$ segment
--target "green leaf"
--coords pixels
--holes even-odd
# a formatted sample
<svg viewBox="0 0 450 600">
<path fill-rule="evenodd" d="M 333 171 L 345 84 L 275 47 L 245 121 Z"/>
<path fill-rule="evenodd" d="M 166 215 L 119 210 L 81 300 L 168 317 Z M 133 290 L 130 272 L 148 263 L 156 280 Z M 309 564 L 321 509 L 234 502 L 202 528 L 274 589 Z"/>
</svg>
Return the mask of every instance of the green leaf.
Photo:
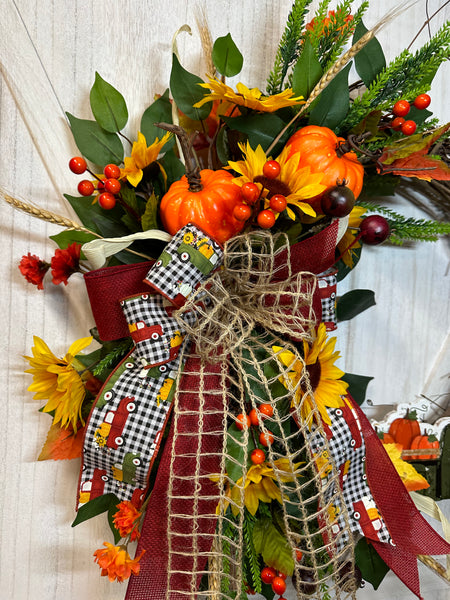
<svg viewBox="0 0 450 600">
<path fill-rule="evenodd" d="M 370 543 L 364 538 L 360 539 L 355 548 L 355 561 L 360 570 L 361 570 L 362 578 L 372 584 L 373 587 L 376 591 L 387 573 L 389 572 L 389 568 L 384 562 Z"/>
<path fill-rule="evenodd" d="M 351 66 L 350 62 L 346 67 L 344 67 L 321 93 L 316 104 L 310 114 L 309 124 L 323 126 L 332 129 L 337 128 L 346 116 L 348 112 L 350 104 L 350 100 L 348 82 L 348 76 Z"/>
<path fill-rule="evenodd" d="M 320 79 L 323 73 L 323 70 L 309 38 L 304 39 L 302 52 L 294 68 L 292 78 L 292 88 L 296 96 L 303 96 L 306 100 L 315 86 Z"/>
<path fill-rule="evenodd" d="M 64 231 L 58 234 L 49 237 L 57 244 L 59 248 L 64 249 L 69 245 L 75 242 L 82 244 L 82 245 L 97 238 L 97 236 L 86 232 L 69 230 L 70 231 Z M 85 255 L 81 255 L 82 258 L 85 259 Z"/>
<path fill-rule="evenodd" d="M 122 538 L 122 537 L 119 532 L 119 530 L 115 527 L 114 522 L 114 516 L 117 512 L 117 505 L 111 505 L 108 511 L 108 523 L 111 530 L 113 534 L 114 539 L 114 543 L 117 544 Z"/>
<path fill-rule="evenodd" d="M 182 67 L 176 55 L 177 54 L 173 54 L 173 60 L 170 78 L 170 89 L 174 99 L 179 109 L 187 116 L 195 120 L 203 120 L 208 116 L 211 110 L 211 104 L 208 102 L 199 108 L 194 108 L 193 105 L 200 101 L 205 95 L 211 93 L 198 85 L 203 82 L 198 76 L 189 72 Z"/>
<path fill-rule="evenodd" d="M 139 210 L 135 189 L 126 185 L 122 185 L 120 194 L 122 199 L 125 204 L 136 212 L 140 211 Z"/>
<path fill-rule="evenodd" d="M 285 537 L 279 532 L 270 519 L 262 518 L 255 522 L 253 530 L 253 540 L 256 553 L 261 554 L 266 565 L 290 576 L 291 576 L 294 570 L 294 562 L 292 556 L 290 547 Z"/>
<path fill-rule="evenodd" d="M 128 120 L 128 110 L 124 98 L 112 85 L 108 83 L 96 72 L 95 77 L 95 81 L 90 92 L 90 103 L 93 114 L 98 124 L 105 130 L 109 132 L 118 132 L 125 126 Z"/>
<path fill-rule="evenodd" d="M 254 113 L 247 116 L 235 117 L 221 117 L 230 128 L 241 132 L 247 134 L 250 145 L 254 150 L 260 144 L 264 150 L 268 148 L 275 138 L 283 128 L 285 124 L 278 116 L 272 113 L 266 113 L 260 114 Z M 283 144 L 287 138 L 287 134 L 285 134 L 278 144 Z"/>
<path fill-rule="evenodd" d="M 83 225 L 94 232 L 98 233 L 104 237 L 117 237 L 128 233 L 127 229 L 120 224 L 120 220 L 123 215 L 123 210 L 117 204 L 113 209 L 105 212 L 97 203 L 93 205 L 85 202 L 86 198 L 74 197 L 66 194 L 64 195 L 76 213 Z"/>
<path fill-rule="evenodd" d="M 243 57 L 233 40 L 229 32 L 226 36 L 220 37 L 214 42 L 212 53 L 212 59 L 214 64 L 219 72 L 226 77 L 232 77 L 240 73 L 243 65 Z"/>
<path fill-rule="evenodd" d="M 376 77 L 386 66 L 386 60 L 381 46 L 377 39 L 374 38 L 361 49 L 355 57 L 355 67 L 358 74 L 361 78 L 367 88 L 374 81 Z M 368 31 L 361 20 L 356 26 L 352 42 L 354 44 Z"/>
<path fill-rule="evenodd" d="M 173 149 L 165 154 L 163 158 L 159 160 L 167 176 L 167 186 L 169 187 L 174 182 L 179 180 L 186 172 L 184 164 L 181 161 L 175 154 Z"/>
<path fill-rule="evenodd" d="M 140 130 L 145 137 L 148 146 L 152 144 L 158 137 L 159 141 L 167 132 L 167 131 L 155 126 L 154 123 L 172 123 L 172 105 L 169 96 L 169 89 L 166 89 L 163 95 L 152 103 L 144 112 L 141 119 Z M 164 147 L 164 151 L 166 151 L 173 147 L 175 140 L 173 135 Z"/>
<path fill-rule="evenodd" d="M 109 493 L 93 499 L 82 505 L 79 509 L 76 517 L 72 524 L 73 527 L 91 518 L 110 510 L 111 508 L 116 507 L 120 502 L 119 498 L 114 493 Z"/>
<path fill-rule="evenodd" d="M 142 230 L 145 231 L 153 229 L 158 229 L 157 218 L 157 212 L 158 202 L 156 197 L 154 193 L 152 193 L 147 202 L 145 211 L 141 219 Z"/>
<path fill-rule="evenodd" d="M 338 321 L 342 321 L 349 320 L 376 304 L 374 292 L 372 290 L 360 289 L 352 290 L 337 299 L 336 310 L 336 314 Z"/>
<path fill-rule="evenodd" d="M 247 455 L 246 450 L 249 452 L 255 448 L 252 437 L 249 432 L 247 449 L 243 444 L 244 432 L 238 429 L 234 423 L 228 428 L 227 434 L 226 447 L 227 445 L 226 456 L 226 463 L 225 461 L 227 475 L 235 482 L 243 476 L 243 468 L 247 461 Z"/>
<path fill-rule="evenodd" d="M 69 120 L 72 132 L 76 143 L 82 155 L 95 164 L 103 167 L 110 163 L 118 164 L 122 162 L 124 154 L 122 143 L 119 137 L 116 133 L 110 133 L 101 128 L 97 122 L 88 120 L 79 119 L 67 112 L 66 114 Z"/>
<path fill-rule="evenodd" d="M 349 384 L 348 392 L 352 397 L 358 405 L 362 405 L 365 400 L 366 395 L 367 387 L 369 383 L 373 378 L 373 377 L 358 375 L 349 373 L 345 373 L 341 379 Z"/>
<path fill-rule="evenodd" d="M 352 267 L 347 266 L 341 258 L 336 264 L 338 271 L 336 277 L 338 282 L 342 281 L 353 269 L 358 263 L 361 257 L 362 246 L 358 248 L 351 248 L 352 257 L 353 263 Z"/>
</svg>

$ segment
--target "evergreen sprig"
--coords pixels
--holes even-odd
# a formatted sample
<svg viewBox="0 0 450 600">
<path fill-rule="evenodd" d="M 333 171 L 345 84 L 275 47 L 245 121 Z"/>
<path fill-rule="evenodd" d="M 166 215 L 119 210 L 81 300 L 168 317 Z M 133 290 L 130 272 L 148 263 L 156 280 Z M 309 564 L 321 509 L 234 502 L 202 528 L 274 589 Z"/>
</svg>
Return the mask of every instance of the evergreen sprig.
<svg viewBox="0 0 450 600">
<path fill-rule="evenodd" d="M 440 236 L 450 235 L 450 223 L 424 219 L 416 219 L 402 215 L 386 207 L 380 206 L 374 203 L 364 201 L 357 203 L 372 212 L 385 215 L 389 225 L 391 232 L 389 239 L 390 242 L 397 245 L 402 245 L 404 241 L 408 240 L 415 241 L 437 241 Z"/>
<path fill-rule="evenodd" d="M 441 63 L 448 59 L 450 51 L 450 21 L 443 25 L 435 35 L 413 55 L 406 49 L 388 65 L 376 78 L 365 92 L 352 103 L 348 114 L 342 125 L 341 130 L 349 130 L 362 121 L 372 111 L 389 109 L 400 97 L 412 101 L 416 96 L 429 90 L 432 81 Z"/>
<path fill-rule="evenodd" d="M 295 61 L 298 57 L 299 45 L 301 39 L 304 26 L 304 19 L 312 0 L 295 0 L 288 17 L 285 29 L 281 38 L 277 51 L 273 68 L 269 75 L 267 85 L 267 92 L 272 95 L 282 91 L 285 78 L 289 68 Z"/>
<path fill-rule="evenodd" d="M 110 370 L 112 368 L 128 353 L 131 348 L 132 344 L 131 338 L 126 338 L 120 342 L 102 359 L 98 363 L 93 371 L 94 376 L 101 376 L 106 370 Z"/>
<path fill-rule="evenodd" d="M 259 594 L 262 592 L 262 583 L 260 571 L 261 571 L 258 556 L 256 553 L 253 540 L 253 529 L 255 520 L 246 510 L 243 525 L 243 534 L 245 545 L 245 552 L 252 580 L 252 587 L 255 592 Z"/>
</svg>

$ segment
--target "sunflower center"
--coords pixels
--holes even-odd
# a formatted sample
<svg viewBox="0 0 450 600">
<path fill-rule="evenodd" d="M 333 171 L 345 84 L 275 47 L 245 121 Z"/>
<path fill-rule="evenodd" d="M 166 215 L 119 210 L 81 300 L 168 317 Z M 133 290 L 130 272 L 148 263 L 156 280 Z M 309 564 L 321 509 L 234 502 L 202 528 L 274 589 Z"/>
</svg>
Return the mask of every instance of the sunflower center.
<svg viewBox="0 0 450 600">
<path fill-rule="evenodd" d="M 306 369 L 309 377 L 311 387 L 314 392 L 319 385 L 321 374 L 321 365 L 318 359 L 316 362 L 310 365 L 306 365 Z"/>
<path fill-rule="evenodd" d="M 268 178 L 263 175 L 259 175 L 252 180 L 257 183 L 261 183 L 268 191 L 268 198 L 270 199 L 273 195 L 280 194 L 286 197 L 290 195 L 291 191 L 287 185 L 283 182 L 278 179 L 272 179 Z"/>
</svg>

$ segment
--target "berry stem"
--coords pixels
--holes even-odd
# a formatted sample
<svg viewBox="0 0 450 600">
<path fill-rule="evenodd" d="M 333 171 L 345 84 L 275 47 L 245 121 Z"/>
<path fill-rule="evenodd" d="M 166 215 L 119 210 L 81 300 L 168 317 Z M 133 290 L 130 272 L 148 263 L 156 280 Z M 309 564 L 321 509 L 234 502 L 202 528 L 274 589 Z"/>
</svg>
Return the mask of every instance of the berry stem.
<svg viewBox="0 0 450 600">
<path fill-rule="evenodd" d="M 189 185 L 189 191 L 194 192 L 200 192 L 203 188 L 201 181 L 200 169 L 191 143 L 185 130 L 181 126 L 165 123 L 155 123 L 154 125 L 175 134 L 179 140 L 185 161 L 186 175 Z"/>
<path fill-rule="evenodd" d="M 119 131 L 118 134 L 123 138 L 124 138 L 132 147 L 133 143 L 126 135 Z"/>
</svg>

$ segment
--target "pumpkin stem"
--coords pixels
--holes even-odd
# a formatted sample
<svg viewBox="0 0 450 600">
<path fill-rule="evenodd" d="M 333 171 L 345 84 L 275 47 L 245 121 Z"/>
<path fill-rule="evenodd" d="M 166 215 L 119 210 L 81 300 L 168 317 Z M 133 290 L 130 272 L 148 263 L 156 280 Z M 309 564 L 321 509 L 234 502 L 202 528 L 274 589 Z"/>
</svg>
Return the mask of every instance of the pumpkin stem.
<svg viewBox="0 0 450 600">
<path fill-rule="evenodd" d="M 183 155 L 185 161 L 186 175 L 189 185 L 189 191 L 194 192 L 200 192 L 203 188 L 201 181 L 200 168 L 197 163 L 191 143 L 185 130 L 181 127 L 177 125 L 166 123 L 154 123 L 155 126 L 173 133 L 176 135 L 180 143 Z"/>
<path fill-rule="evenodd" d="M 352 150 L 356 150 L 361 153 L 372 158 L 378 157 L 379 152 L 375 153 L 369 152 L 361 149 L 359 145 L 367 139 L 372 136 L 372 132 L 366 132 L 361 135 L 354 135 L 350 134 L 346 141 L 340 143 L 336 150 L 336 154 L 338 158 L 342 158 L 344 155 Z"/>
</svg>

